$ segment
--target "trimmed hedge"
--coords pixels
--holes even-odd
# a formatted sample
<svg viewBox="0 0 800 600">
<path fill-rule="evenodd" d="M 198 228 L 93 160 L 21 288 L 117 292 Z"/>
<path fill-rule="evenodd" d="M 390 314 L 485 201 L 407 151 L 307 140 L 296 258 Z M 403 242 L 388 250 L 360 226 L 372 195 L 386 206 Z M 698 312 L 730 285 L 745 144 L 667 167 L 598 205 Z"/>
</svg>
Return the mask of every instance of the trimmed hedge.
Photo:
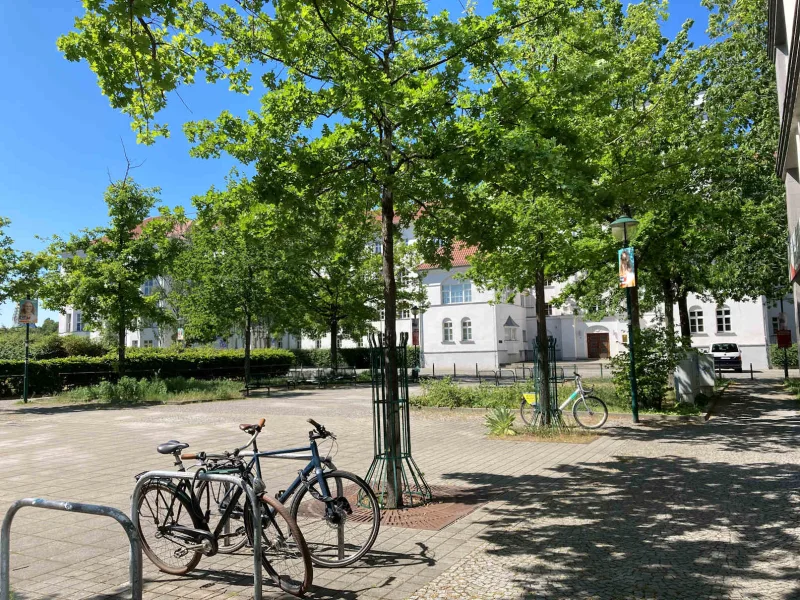
<svg viewBox="0 0 800 600">
<path fill-rule="evenodd" d="M 203 348 L 175 349 L 145 348 L 141 349 L 129 348 L 126 353 L 126 375 L 138 378 L 160 377 L 164 378 L 184 376 L 200 379 L 232 378 L 243 379 L 244 350 L 218 350 Z M 93 385 L 105 380 L 115 380 L 119 371 L 115 354 L 102 357 L 77 357 L 30 361 L 29 366 L 29 395 L 51 395 L 76 386 Z M 256 349 L 251 352 L 251 368 L 254 375 L 268 373 L 272 376 L 284 376 L 295 362 L 295 356 L 291 351 L 276 349 Z M 0 397 L 18 396 L 22 395 L 24 360 L 0 361 Z"/>
<path fill-rule="evenodd" d="M 779 348 L 776 344 L 770 345 L 770 361 L 772 368 L 777 368 L 775 369 L 783 368 L 784 364 L 784 360 L 783 349 Z M 789 368 L 798 368 L 798 349 L 797 344 L 793 344 L 792 346 L 786 349 L 787 360 Z"/>
<path fill-rule="evenodd" d="M 332 368 L 330 348 L 321 348 L 319 349 L 300 349 L 292 350 L 297 359 L 296 365 L 311 366 L 321 368 Z M 370 361 L 369 348 L 341 348 L 338 352 L 338 366 L 360 369 L 370 369 Z M 414 346 L 408 346 L 407 351 L 408 369 L 416 364 L 415 358 Z"/>
</svg>

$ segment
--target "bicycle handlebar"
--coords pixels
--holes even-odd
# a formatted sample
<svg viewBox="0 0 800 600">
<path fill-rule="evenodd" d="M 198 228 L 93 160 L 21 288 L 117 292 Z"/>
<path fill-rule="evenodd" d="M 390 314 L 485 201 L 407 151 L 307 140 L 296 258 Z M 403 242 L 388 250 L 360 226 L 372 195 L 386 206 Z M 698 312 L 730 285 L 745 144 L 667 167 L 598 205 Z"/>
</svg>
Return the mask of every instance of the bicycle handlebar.
<svg viewBox="0 0 800 600">
<path fill-rule="evenodd" d="M 331 432 L 327 431 L 325 427 L 313 419 L 310 418 L 306 421 L 313 426 L 320 437 L 324 439 L 325 438 L 330 437 L 335 439 L 335 435 Z M 310 434 L 314 434 L 311 431 Z"/>
</svg>

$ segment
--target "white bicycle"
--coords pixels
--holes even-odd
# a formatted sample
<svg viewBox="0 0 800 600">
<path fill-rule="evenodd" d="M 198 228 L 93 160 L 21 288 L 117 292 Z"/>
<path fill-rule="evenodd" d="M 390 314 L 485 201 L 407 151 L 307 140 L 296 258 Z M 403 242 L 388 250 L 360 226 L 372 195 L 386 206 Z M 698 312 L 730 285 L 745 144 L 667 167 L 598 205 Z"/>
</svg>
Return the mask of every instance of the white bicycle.
<svg viewBox="0 0 800 600">
<path fill-rule="evenodd" d="M 571 403 L 573 417 L 580 427 L 588 429 L 597 429 L 604 425 L 608 417 L 608 409 L 604 402 L 592 394 L 594 388 L 590 388 L 587 392 L 583 387 L 581 377 L 578 373 L 574 373 L 576 390 L 556 409 L 556 414 L 551 416 L 558 421 L 561 421 L 561 415 Z M 524 394 L 520 409 L 520 413 L 523 420 L 527 425 L 536 426 L 544 423 L 544 417 L 535 394 Z"/>
</svg>

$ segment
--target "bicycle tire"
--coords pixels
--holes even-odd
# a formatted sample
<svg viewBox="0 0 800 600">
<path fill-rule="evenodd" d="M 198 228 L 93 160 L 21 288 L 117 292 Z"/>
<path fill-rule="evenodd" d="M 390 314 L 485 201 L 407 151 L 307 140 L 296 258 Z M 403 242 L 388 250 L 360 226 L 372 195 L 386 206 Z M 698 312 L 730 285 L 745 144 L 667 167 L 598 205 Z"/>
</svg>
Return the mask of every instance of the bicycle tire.
<svg viewBox="0 0 800 600">
<path fill-rule="evenodd" d="M 199 504 L 202 508 L 204 501 L 209 512 L 209 521 L 208 526 L 210 530 L 214 531 L 219 520 L 212 517 L 222 517 L 226 508 L 224 501 L 231 491 L 239 488 L 227 482 L 198 481 L 196 492 Z M 237 501 L 237 505 L 230 514 L 228 520 L 230 525 L 236 526 L 236 532 L 221 535 L 217 542 L 217 552 L 221 554 L 231 554 L 236 552 L 246 545 L 248 541 L 243 522 L 243 517 L 246 501 L 246 493 L 241 493 Z M 228 541 L 234 541 L 229 545 L 225 546 L 223 536 L 227 536 Z M 216 510 L 211 510 L 212 503 Z M 204 496 L 208 492 L 208 497 Z"/>
<path fill-rule="evenodd" d="M 539 412 L 537 403 L 529 404 L 526 400 L 522 399 L 520 406 L 520 414 L 524 423 L 529 426 L 534 426 L 538 420 Z"/>
<path fill-rule="evenodd" d="M 587 429 L 596 429 L 601 427 L 606 423 L 608 416 L 608 410 L 606 404 L 598 397 L 591 395 L 587 395 L 582 398 L 575 401 L 572 409 L 573 417 L 580 427 Z M 589 413 L 602 413 L 602 417 L 599 422 L 590 424 L 581 421 L 578 408 L 581 403 L 586 407 Z M 590 409 L 588 400 L 593 406 Z"/>
<path fill-rule="evenodd" d="M 377 498 L 368 484 L 360 477 L 350 472 L 335 470 L 323 474 L 336 506 L 334 515 L 327 510 L 329 504 L 314 498 L 304 486 L 295 494 L 291 507 L 291 514 L 303 531 L 311 554 L 311 560 L 317 566 L 333 568 L 351 565 L 361 559 L 372 547 L 378 535 L 380 527 L 380 509 Z M 343 529 L 348 520 L 355 524 L 356 543 L 349 543 L 350 552 L 344 556 L 346 542 Z M 309 479 L 309 487 L 319 494 L 318 479 Z M 336 528 L 336 547 L 332 546 L 328 537 Z M 351 511 L 347 515 L 347 506 Z M 336 556 L 332 557 L 334 549 Z"/>
<path fill-rule="evenodd" d="M 155 481 L 145 485 L 136 508 L 135 525 L 140 538 L 143 550 L 150 560 L 163 572 L 175 575 L 185 575 L 194 569 L 202 557 L 202 552 L 198 550 L 190 550 L 184 555 L 189 560 L 182 561 L 178 564 L 172 564 L 165 562 L 166 558 L 159 555 L 158 551 L 153 547 L 157 539 L 165 540 L 164 536 L 158 538 L 154 531 L 151 535 L 149 528 L 143 526 L 143 517 L 145 525 L 155 517 L 155 527 L 159 527 L 158 514 L 152 514 L 154 509 L 158 513 L 162 505 L 166 510 L 165 517 L 169 517 L 170 510 L 168 506 L 170 498 L 175 498 L 180 505 L 175 522 L 179 522 L 182 513 L 191 518 L 192 527 L 201 527 L 192 511 L 190 500 L 183 494 L 179 492 L 174 484 L 161 481 Z M 175 548 L 172 552 L 174 556 L 179 552 L 180 544 L 172 543 Z M 148 499 L 149 492 L 155 492 L 153 502 Z M 150 511 L 149 516 L 142 513 L 143 508 Z M 164 549 L 163 544 L 157 544 Z"/>
<path fill-rule="evenodd" d="M 276 585 L 289 594 L 300 597 L 311 587 L 313 579 L 313 569 L 309 551 L 303 535 L 295 520 L 281 502 L 264 494 L 260 497 L 260 501 L 267 506 L 262 506 L 262 522 L 261 526 L 262 542 L 262 565 Z M 244 515 L 245 529 L 251 545 L 253 540 L 252 518 L 249 500 Z"/>
</svg>

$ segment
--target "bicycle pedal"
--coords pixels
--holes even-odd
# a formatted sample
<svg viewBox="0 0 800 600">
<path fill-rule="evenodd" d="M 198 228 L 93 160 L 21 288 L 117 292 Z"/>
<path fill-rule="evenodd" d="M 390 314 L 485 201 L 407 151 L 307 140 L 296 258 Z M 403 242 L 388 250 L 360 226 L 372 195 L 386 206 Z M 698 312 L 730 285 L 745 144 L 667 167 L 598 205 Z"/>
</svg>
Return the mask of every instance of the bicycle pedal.
<svg viewBox="0 0 800 600">
<path fill-rule="evenodd" d="M 281 490 L 277 492 L 274 497 L 279 500 L 280 500 L 280 497 L 284 494 L 286 490 Z"/>
</svg>

